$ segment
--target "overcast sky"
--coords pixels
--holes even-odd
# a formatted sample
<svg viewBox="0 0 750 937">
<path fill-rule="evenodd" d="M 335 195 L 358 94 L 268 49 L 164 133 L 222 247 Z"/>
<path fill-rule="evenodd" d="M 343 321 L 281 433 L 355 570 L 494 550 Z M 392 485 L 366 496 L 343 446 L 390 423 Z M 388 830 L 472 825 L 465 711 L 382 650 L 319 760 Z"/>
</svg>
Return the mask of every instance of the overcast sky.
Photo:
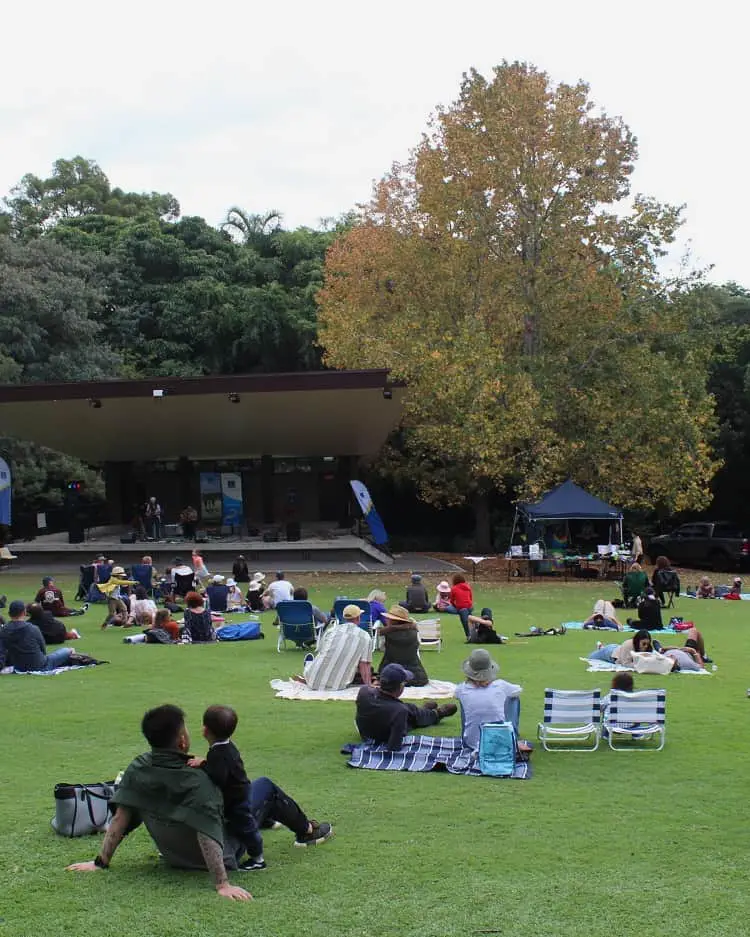
<svg viewBox="0 0 750 937">
<path fill-rule="evenodd" d="M 662 200 L 688 204 L 684 242 L 690 241 L 694 265 L 715 265 L 711 277 L 750 285 L 745 233 L 750 215 L 748 187 L 747 40 L 742 4 L 631 0 L 630 4 L 584 0 L 540 0 L 527 4 L 502 0 L 407 0 L 287 2 L 80 0 L 71 5 L 42 0 L 14 0 L 2 12 L 3 49 L 0 58 L 0 193 L 4 194 L 26 172 L 46 175 L 55 159 L 79 154 L 98 161 L 113 183 L 125 189 L 170 191 L 179 199 L 184 214 L 198 214 L 216 224 L 233 203 L 253 212 L 279 208 L 288 228 L 338 215 L 369 196 L 372 182 L 417 142 L 434 105 L 455 100 L 462 73 L 472 66 L 485 73 L 504 59 L 530 61 L 556 80 L 589 82 L 593 99 L 610 114 L 622 116 L 639 139 L 640 157 L 633 186 Z"/>
</svg>

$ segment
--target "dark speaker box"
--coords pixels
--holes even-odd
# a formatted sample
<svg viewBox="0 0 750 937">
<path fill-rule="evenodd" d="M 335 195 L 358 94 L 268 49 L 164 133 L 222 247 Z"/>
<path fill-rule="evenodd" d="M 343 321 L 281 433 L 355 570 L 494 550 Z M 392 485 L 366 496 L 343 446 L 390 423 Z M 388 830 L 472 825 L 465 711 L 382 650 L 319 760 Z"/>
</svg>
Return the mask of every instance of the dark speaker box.
<svg viewBox="0 0 750 937">
<path fill-rule="evenodd" d="M 68 542 L 72 544 L 83 543 L 85 540 L 85 530 L 83 524 L 73 523 L 69 526 L 68 535 Z"/>
<path fill-rule="evenodd" d="M 301 524 L 298 522 L 288 522 L 286 526 L 286 537 L 287 541 L 301 541 Z"/>
<path fill-rule="evenodd" d="M 209 538 L 208 533 L 205 531 L 197 531 L 195 535 L 195 543 L 209 543 Z"/>
<path fill-rule="evenodd" d="M 137 531 L 132 531 L 125 534 L 120 537 L 120 542 L 124 544 L 133 544 L 137 542 Z"/>
</svg>

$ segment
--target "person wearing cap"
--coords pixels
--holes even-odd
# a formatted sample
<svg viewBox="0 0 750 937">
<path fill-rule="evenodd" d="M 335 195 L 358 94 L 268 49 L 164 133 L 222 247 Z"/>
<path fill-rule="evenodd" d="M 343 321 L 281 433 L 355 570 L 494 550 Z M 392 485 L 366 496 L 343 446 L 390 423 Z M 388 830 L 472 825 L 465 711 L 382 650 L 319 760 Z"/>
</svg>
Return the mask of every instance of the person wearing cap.
<svg viewBox="0 0 750 937">
<path fill-rule="evenodd" d="M 485 648 L 476 648 L 463 663 L 462 668 L 467 680 L 457 686 L 455 695 L 461 706 L 462 720 L 462 736 L 465 746 L 478 751 L 481 725 L 485 723 L 511 721 L 517 733 L 520 711 L 520 705 L 518 699 L 522 691 L 522 687 L 497 678 L 499 667 Z"/>
<path fill-rule="evenodd" d="M 446 611 L 450 605 L 450 597 L 451 585 L 446 580 L 442 580 L 437 586 L 435 599 L 433 605 L 433 609 L 436 611 Z"/>
<path fill-rule="evenodd" d="M 283 571 L 277 571 L 274 581 L 270 583 L 262 595 L 263 603 L 265 609 L 273 609 L 281 601 L 292 601 L 294 589 L 291 583 L 286 579 Z"/>
<path fill-rule="evenodd" d="M 383 615 L 385 622 L 379 629 L 379 633 L 384 637 L 384 655 L 380 665 L 381 672 L 394 662 L 412 674 L 406 685 L 412 686 L 424 686 L 429 682 L 429 678 L 421 662 L 419 655 L 419 637 L 417 625 L 404 607 L 396 605 Z"/>
<path fill-rule="evenodd" d="M 206 592 L 209 602 L 210 610 L 214 612 L 226 612 L 228 607 L 229 588 L 225 582 L 225 577 L 220 574 L 215 574 L 211 580 L 211 584 L 207 587 Z"/>
<path fill-rule="evenodd" d="M 10 621 L 0 628 L 0 668 L 8 666 L 20 672 L 50 671 L 60 667 L 68 666 L 74 650 L 69 647 L 60 647 L 48 655 L 44 639 L 38 626 L 26 620 L 26 604 L 20 600 L 15 600 L 10 603 L 9 610 Z"/>
<path fill-rule="evenodd" d="M 371 740 L 379 744 L 385 744 L 391 752 L 400 749 L 404 738 L 411 730 L 436 725 L 440 720 L 456 713 L 457 705 L 450 703 L 439 705 L 433 701 L 426 702 L 424 706 L 419 707 L 412 703 L 405 703 L 400 698 L 406 685 L 414 679 L 414 674 L 397 663 L 390 663 L 380 670 L 379 687 L 362 686 L 357 695 L 355 721 L 362 740 Z"/>
<path fill-rule="evenodd" d="M 430 603 L 427 591 L 422 581 L 421 575 L 414 573 L 411 577 L 411 584 L 407 587 L 405 600 L 399 603 L 403 608 L 412 613 L 422 613 L 430 610 Z"/>
<path fill-rule="evenodd" d="M 248 565 L 244 556 L 239 554 L 233 563 L 232 570 L 232 577 L 236 583 L 250 583 L 250 575 Z"/>
<path fill-rule="evenodd" d="M 372 684 L 372 642 L 368 632 L 358 626 L 363 611 L 358 606 L 351 604 L 344 608 L 341 621 L 337 621 L 325 631 L 320 641 L 317 654 L 305 662 L 304 675 L 293 678 L 298 682 L 306 683 L 312 690 L 335 690 L 344 689 L 354 681 L 357 675 L 365 686 Z"/>
<path fill-rule="evenodd" d="M 44 610 L 50 612 L 57 617 L 66 617 L 83 615 L 85 610 L 70 609 L 65 606 L 64 597 L 60 589 L 56 586 L 55 581 L 52 577 L 44 577 L 42 581 L 42 588 L 37 591 L 34 602 L 41 605 Z"/>
</svg>

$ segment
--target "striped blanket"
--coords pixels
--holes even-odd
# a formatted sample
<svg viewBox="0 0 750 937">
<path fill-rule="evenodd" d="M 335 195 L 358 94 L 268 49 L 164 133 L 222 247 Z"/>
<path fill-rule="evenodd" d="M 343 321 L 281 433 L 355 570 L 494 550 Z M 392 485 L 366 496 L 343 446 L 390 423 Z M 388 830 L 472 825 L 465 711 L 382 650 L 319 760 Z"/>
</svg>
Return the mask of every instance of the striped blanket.
<svg viewBox="0 0 750 937">
<path fill-rule="evenodd" d="M 461 738 L 450 737 L 406 736 L 399 751 L 389 751 L 385 745 L 368 742 L 345 747 L 352 754 L 347 764 L 352 767 L 379 770 L 421 772 L 443 769 L 453 774 L 480 776 L 477 753 L 464 747 Z M 528 780 L 531 776 L 531 765 L 529 761 L 518 761 L 511 778 Z"/>
</svg>

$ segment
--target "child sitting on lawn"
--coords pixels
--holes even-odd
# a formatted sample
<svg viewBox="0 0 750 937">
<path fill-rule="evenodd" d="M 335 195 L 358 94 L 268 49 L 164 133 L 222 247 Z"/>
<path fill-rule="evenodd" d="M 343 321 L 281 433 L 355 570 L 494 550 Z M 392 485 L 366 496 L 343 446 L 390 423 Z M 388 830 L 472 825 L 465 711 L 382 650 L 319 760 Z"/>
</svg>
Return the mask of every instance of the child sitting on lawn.
<svg viewBox="0 0 750 937">
<path fill-rule="evenodd" d="M 224 819 L 229 830 L 241 842 L 247 853 L 248 859 L 238 867 L 243 871 L 263 870 L 266 866 L 263 856 L 263 843 L 257 822 L 250 808 L 250 783 L 239 750 L 230 739 L 239 721 L 236 712 L 228 706 L 213 705 L 204 712 L 202 734 L 210 745 L 206 758 L 191 758 L 188 763 L 191 767 L 203 768 L 222 793 L 224 801 Z"/>
</svg>

